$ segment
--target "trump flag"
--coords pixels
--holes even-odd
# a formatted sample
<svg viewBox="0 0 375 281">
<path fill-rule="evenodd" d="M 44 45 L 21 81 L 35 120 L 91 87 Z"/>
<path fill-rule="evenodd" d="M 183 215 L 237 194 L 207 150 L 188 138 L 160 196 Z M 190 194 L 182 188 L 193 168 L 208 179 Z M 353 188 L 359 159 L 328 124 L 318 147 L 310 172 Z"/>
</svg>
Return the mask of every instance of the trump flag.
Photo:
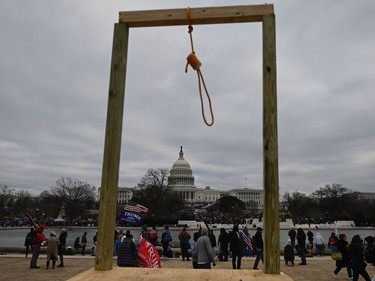
<svg viewBox="0 0 375 281">
<path fill-rule="evenodd" d="M 144 267 L 149 268 L 159 268 L 161 267 L 160 262 L 160 257 L 158 252 L 154 245 L 147 240 L 142 237 L 140 237 L 140 242 L 138 248 L 138 257 L 137 259 L 139 264 Z"/>
</svg>

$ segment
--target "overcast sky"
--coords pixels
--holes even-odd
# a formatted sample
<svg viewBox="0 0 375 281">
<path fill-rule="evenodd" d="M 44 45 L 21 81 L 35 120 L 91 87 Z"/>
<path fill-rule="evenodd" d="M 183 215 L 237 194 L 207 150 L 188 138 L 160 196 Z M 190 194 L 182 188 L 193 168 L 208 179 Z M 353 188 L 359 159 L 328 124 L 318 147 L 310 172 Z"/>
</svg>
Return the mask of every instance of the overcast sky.
<svg viewBox="0 0 375 281">
<path fill-rule="evenodd" d="M 0 5 L 0 184 L 19 189 L 26 189 L 35 195 L 50 188 L 61 177 L 70 177 L 100 187 L 114 22 L 118 22 L 119 11 L 238 5 L 264 4 L 260 1 L 222 1 L 110 0 L 50 1 L 2 0 Z M 202 120 L 196 74 L 190 67 L 188 73 L 184 72 L 186 58 L 191 50 L 186 26 L 155 28 L 130 29 L 120 174 L 119 186 L 134 187 L 149 168 L 171 168 L 182 144 L 185 158 L 191 165 L 197 188 L 210 187 L 224 190 L 247 187 L 261 189 L 263 180 L 262 133 L 262 23 L 218 25 L 196 25 L 193 32 L 195 51 L 202 63 L 202 71 L 212 100 L 215 119 L 215 126 L 207 127 Z M 331 0 L 274 1 L 276 20 L 279 168 L 280 193 L 298 191 L 309 194 L 325 184 L 338 183 L 357 191 L 375 191 L 375 30 L 375 1 Z"/>
</svg>

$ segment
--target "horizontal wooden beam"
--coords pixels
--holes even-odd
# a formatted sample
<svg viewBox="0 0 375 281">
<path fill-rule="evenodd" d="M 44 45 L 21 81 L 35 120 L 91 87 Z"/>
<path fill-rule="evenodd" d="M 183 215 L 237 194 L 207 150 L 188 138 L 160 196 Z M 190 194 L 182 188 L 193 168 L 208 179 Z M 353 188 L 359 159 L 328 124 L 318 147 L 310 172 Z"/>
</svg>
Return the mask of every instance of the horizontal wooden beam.
<svg viewBox="0 0 375 281">
<path fill-rule="evenodd" d="M 264 5 L 253 5 L 239 6 L 217 7 L 195 8 L 190 8 L 190 22 L 188 20 L 188 16 L 187 9 L 150 10 L 138 11 L 128 11 L 119 13 L 119 23 L 126 23 L 128 27 L 141 27 L 162 26 L 183 25 L 194 24 L 192 25 L 207 24 L 236 23 L 251 22 L 261 22 L 264 16 L 274 14 L 273 4 L 266 4 Z"/>
</svg>

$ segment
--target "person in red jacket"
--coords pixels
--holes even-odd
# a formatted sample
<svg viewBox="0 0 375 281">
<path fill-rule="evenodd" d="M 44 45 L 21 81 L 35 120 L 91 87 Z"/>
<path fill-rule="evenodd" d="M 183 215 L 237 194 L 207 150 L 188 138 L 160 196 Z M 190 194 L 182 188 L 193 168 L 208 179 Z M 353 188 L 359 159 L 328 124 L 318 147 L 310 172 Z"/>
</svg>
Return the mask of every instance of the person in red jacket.
<svg viewBox="0 0 375 281">
<path fill-rule="evenodd" d="M 37 262 L 40 252 L 42 244 L 44 244 L 46 240 L 46 239 L 43 232 L 46 227 L 44 227 L 46 226 L 42 224 L 38 226 L 37 231 L 35 238 L 35 240 L 32 245 L 32 257 L 30 265 L 30 268 L 32 269 L 41 268 L 37 266 Z"/>
</svg>

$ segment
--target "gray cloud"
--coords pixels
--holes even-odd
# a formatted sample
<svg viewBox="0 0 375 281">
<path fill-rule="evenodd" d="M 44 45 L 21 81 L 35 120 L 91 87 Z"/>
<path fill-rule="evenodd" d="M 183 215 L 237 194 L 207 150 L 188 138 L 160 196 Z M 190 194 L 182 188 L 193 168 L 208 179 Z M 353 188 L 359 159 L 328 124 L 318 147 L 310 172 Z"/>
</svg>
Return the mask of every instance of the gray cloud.
<svg viewBox="0 0 375 281">
<path fill-rule="evenodd" d="M 113 30 L 113 24 L 118 21 L 118 11 L 173 8 L 228 5 L 227 1 L 190 1 L 184 4 L 173 1 L 127 1 L 119 3 L 114 1 L 42 1 L 3 1 L 0 5 L 0 133 L 0 183 L 27 189 L 34 193 L 47 189 L 60 177 L 68 176 L 100 186 Z M 262 32 L 260 23 L 196 26 L 193 33 L 196 53 L 202 62 L 202 69 L 214 107 L 215 125 L 209 128 L 204 125 L 201 114 L 196 73 L 191 69 L 184 73 L 186 57 L 191 52 L 187 27 L 142 28 L 130 30 L 120 180 L 120 186 L 135 186 L 149 168 L 170 168 L 178 156 L 180 144 L 184 146 L 185 158 L 191 164 L 198 187 L 209 186 L 222 189 L 245 187 L 262 188 Z M 308 193 L 325 184 L 335 182 L 360 191 L 372 191 L 375 185 L 373 177 L 375 158 L 373 144 L 375 140 L 373 80 L 375 65 L 373 25 L 375 21 L 371 14 L 375 6 L 372 0 L 358 2 L 346 1 L 275 1 L 277 40 L 279 157 L 281 192 L 299 190 Z M 232 1 L 230 5 L 244 5 L 243 1 Z"/>
</svg>

